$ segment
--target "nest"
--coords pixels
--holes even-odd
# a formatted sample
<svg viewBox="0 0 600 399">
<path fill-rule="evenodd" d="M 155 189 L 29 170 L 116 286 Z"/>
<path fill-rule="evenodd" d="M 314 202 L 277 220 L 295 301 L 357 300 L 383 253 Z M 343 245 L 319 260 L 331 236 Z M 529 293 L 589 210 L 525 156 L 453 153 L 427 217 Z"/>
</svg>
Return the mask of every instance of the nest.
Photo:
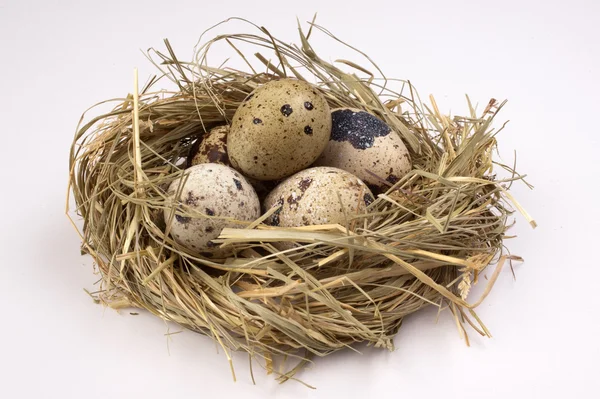
<svg viewBox="0 0 600 399">
<path fill-rule="evenodd" d="M 167 40 L 165 53 L 150 49 L 147 56 L 161 71 L 139 90 L 124 98 L 115 100 L 112 109 L 90 119 L 81 118 L 70 154 L 70 186 L 83 226 L 80 230 L 83 252 L 92 256 L 102 278 L 94 299 L 113 308 L 137 307 L 217 340 L 231 363 L 231 351 L 243 350 L 271 372 L 274 359 L 294 357 L 299 360 L 277 376 L 282 382 L 289 379 L 315 356 L 323 356 L 360 342 L 392 350 L 394 338 L 405 316 L 429 305 L 447 308 L 456 319 L 460 334 L 468 341 L 466 325 L 482 335 L 490 334 L 474 311 L 492 287 L 505 261 L 515 259 L 502 244 L 514 209 L 520 210 L 532 225 L 536 224 L 508 193 L 512 182 L 524 179 L 511 167 L 493 161 L 497 131 L 491 123 L 504 103 L 492 99 L 480 113 L 467 98 L 468 116 L 450 117 L 440 113 L 432 96 L 428 107 L 422 103 L 409 81 L 387 79 L 363 52 L 355 51 L 371 65 L 367 68 L 343 59 L 332 64 L 319 57 L 309 41 L 317 30 L 324 37 L 351 49 L 313 21 L 307 34 L 299 27 L 300 45 L 287 44 L 273 37 L 265 28 L 250 24 L 253 33 L 220 35 L 197 46 L 193 62 L 179 61 Z M 311 82 L 324 95 L 332 108 L 345 107 L 364 109 L 383 119 L 406 143 L 413 161 L 413 171 L 378 195 L 365 214 L 349 216 L 346 224 L 283 228 L 264 225 L 268 214 L 237 229 L 226 228 L 216 242 L 233 254 L 222 259 L 190 253 L 171 239 L 162 216 L 168 204 L 166 187 L 183 174 L 188 151 L 210 128 L 227 123 L 246 96 L 263 83 L 287 76 Z M 209 51 L 217 44 L 228 46 L 245 70 L 207 64 Z M 466 301 L 469 290 L 489 264 L 495 266 L 481 298 L 472 303 Z M 293 248 L 280 251 L 275 243 L 285 241 L 295 243 Z M 174 90 L 154 88 L 165 80 Z M 493 168 L 502 171 L 506 178 L 498 178 Z"/>
</svg>

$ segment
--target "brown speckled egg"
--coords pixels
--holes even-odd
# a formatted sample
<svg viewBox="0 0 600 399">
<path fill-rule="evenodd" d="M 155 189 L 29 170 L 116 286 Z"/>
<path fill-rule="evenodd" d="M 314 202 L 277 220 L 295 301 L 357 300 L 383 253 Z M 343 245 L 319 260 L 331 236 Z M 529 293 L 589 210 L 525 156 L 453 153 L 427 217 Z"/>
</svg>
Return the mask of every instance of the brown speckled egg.
<svg viewBox="0 0 600 399">
<path fill-rule="evenodd" d="M 229 126 L 225 125 L 216 127 L 210 130 L 206 136 L 201 141 L 197 151 L 193 156 L 190 163 L 190 166 L 205 163 L 216 163 L 225 165 L 229 165 L 229 162 L 227 152 L 227 135 L 229 131 Z"/>
<path fill-rule="evenodd" d="M 332 124 L 331 139 L 315 165 L 330 166 L 345 170 L 357 176 L 370 186 L 381 189 L 387 186 L 373 174 L 393 184 L 399 180 L 411 170 L 411 161 L 407 148 L 398 134 L 390 129 L 388 125 L 370 113 L 356 109 L 340 108 L 332 111 Z"/>
<path fill-rule="evenodd" d="M 232 166 L 229 161 L 227 149 L 227 136 L 230 130 L 229 126 L 225 125 L 212 128 L 202 140 L 196 149 L 190 153 L 190 160 L 187 164 L 191 166 L 203 163 L 216 163 L 228 166 Z M 247 181 L 253 186 L 258 196 L 261 200 L 275 187 L 276 182 L 256 180 L 245 176 Z"/>
<path fill-rule="evenodd" d="M 271 192 L 264 201 L 264 208 L 268 210 L 275 206 L 282 205 L 282 207 L 266 220 L 269 225 L 289 227 L 337 223 L 345 226 L 346 220 L 345 212 L 348 216 L 364 213 L 367 206 L 373 202 L 374 198 L 368 187 L 357 177 L 341 169 L 329 167 L 313 167 L 300 172 L 288 178 Z"/>
<path fill-rule="evenodd" d="M 286 177 L 307 167 L 315 161 L 326 147 L 330 137 L 331 127 L 331 113 L 325 98 L 310 84 L 302 81 L 290 79 L 281 79 L 266 84 L 253 91 L 237 110 L 233 118 L 231 128 L 227 141 L 229 158 L 232 166 L 250 177 L 260 180 L 276 180 Z"/>
<path fill-rule="evenodd" d="M 170 228 L 170 234 L 176 242 L 193 252 L 198 252 L 215 247 L 211 240 L 218 237 L 224 227 L 243 227 L 242 224 L 217 218 L 210 218 L 206 216 L 223 217 L 241 221 L 252 221 L 260 216 L 260 205 L 258 197 L 253 188 L 240 173 L 227 166 L 213 163 L 206 163 L 193 166 L 186 170 L 187 179 L 181 189 L 182 179 L 177 179 L 170 184 L 168 191 L 169 198 L 168 205 L 164 211 L 164 217 L 167 224 L 172 211 L 172 206 L 178 206 L 179 212 L 171 219 Z M 180 196 L 175 200 L 176 194 L 180 188 Z"/>
</svg>

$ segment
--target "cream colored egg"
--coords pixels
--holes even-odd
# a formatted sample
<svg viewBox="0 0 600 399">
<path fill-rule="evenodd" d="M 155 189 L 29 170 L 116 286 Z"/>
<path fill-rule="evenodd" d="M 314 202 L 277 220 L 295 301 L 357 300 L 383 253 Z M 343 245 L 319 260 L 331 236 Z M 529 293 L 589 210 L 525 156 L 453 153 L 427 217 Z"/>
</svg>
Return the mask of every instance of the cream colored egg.
<svg viewBox="0 0 600 399">
<path fill-rule="evenodd" d="M 265 199 L 264 208 L 268 210 L 277 205 L 282 207 L 266 220 L 269 225 L 288 227 L 337 223 L 345 226 L 348 217 L 365 213 L 366 207 L 372 203 L 374 199 L 370 190 L 362 181 L 355 176 L 341 169 L 329 167 L 313 167 L 300 172 L 288 178 L 274 189 Z"/>
<path fill-rule="evenodd" d="M 384 188 L 388 186 L 382 180 L 393 184 L 407 174 L 412 168 L 409 154 L 407 148 L 398 134 L 390 129 L 388 125 L 373 115 L 361 110 L 346 108 L 332 110 L 332 126 L 331 139 L 315 165 L 330 166 L 340 168 L 354 174 L 370 186 L 378 188 Z"/>
<path fill-rule="evenodd" d="M 217 238 L 224 227 L 244 227 L 244 225 L 233 221 L 253 221 L 260 215 L 260 205 L 259 200 L 253 188 L 240 173 L 227 166 L 211 163 L 206 163 L 189 167 L 185 172 L 187 180 L 178 179 L 172 182 L 168 190 L 169 200 L 164 212 L 164 217 L 168 224 L 174 206 L 177 211 L 170 221 L 170 234 L 176 242 L 193 252 L 201 252 L 215 247 L 211 240 Z M 227 220 L 219 218 L 232 218 Z"/>
<path fill-rule="evenodd" d="M 331 127 L 331 115 L 329 107 L 325 99 L 316 88 L 306 82 L 290 79 L 281 79 L 266 84 L 253 91 L 237 110 L 233 118 L 231 128 L 227 141 L 229 159 L 233 167 L 250 177 L 260 180 L 277 180 L 291 175 L 311 165 L 319 156 L 326 147 L 330 137 Z"/>
<path fill-rule="evenodd" d="M 191 166 L 204 163 L 216 163 L 225 165 L 229 165 L 229 162 L 227 152 L 227 135 L 229 131 L 229 126 L 226 125 L 213 128 L 208 133 L 201 141 L 197 151 L 193 156 L 190 163 Z"/>
</svg>

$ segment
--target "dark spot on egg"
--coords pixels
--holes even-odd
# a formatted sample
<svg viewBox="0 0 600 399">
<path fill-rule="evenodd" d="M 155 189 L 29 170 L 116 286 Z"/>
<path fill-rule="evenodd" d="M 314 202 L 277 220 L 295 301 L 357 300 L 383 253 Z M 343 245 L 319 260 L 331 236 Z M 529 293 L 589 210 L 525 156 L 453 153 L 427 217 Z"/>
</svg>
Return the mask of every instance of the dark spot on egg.
<svg viewBox="0 0 600 399">
<path fill-rule="evenodd" d="M 205 232 L 208 233 L 212 233 L 214 231 L 214 227 L 210 226 L 208 226 L 205 228 Z"/>
<path fill-rule="evenodd" d="M 389 134 L 392 130 L 385 123 L 376 117 L 366 112 L 362 111 L 357 112 L 347 109 L 343 109 L 332 112 L 332 126 L 331 139 L 339 142 L 348 141 L 354 148 L 363 150 L 372 147 L 376 137 L 381 137 Z"/>
<path fill-rule="evenodd" d="M 259 118 L 254 118 L 253 121 L 254 124 L 261 124 L 262 122 L 263 121 Z"/>
<path fill-rule="evenodd" d="M 234 183 L 238 191 L 239 190 L 243 190 L 242 184 L 240 180 L 233 178 Z"/>
<path fill-rule="evenodd" d="M 283 198 L 280 198 L 275 205 L 281 207 L 271 215 L 271 222 L 270 224 L 274 226 L 279 226 L 280 224 L 280 219 L 279 214 L 281 213 L 283 204 L 284 202 Z"/>
<path fill-rule="evenodd" d="M 206 156 L 210 163 L 217 163 L 228 164 L 228 158 L 226 152 L 221 151 L 222 147 L 216 144 L 208 147 L 203 151 L 203 155 L 207 155 Z"/>
<path fill-rule="evenodd" d="M 281 108 L 280 110 L 282 114 L 286 117 L 289 117 L 293 112 L 293 111 L 292 107 L 288 104 L 284 104 Z"/>
<path fill-rule="evenodd" d="M 191 221 L 191 217 L 189 217 L 178 215 L 176 213 L 175 217 L 177 221 L 178 222 L 182 224 L 186 225 Z"/>
<path fill-rule="evenodd" d="M 240 207 L 244 207 L 245 206 L 245 202 L 243 201 L 242 200 L 239 204 Z"/>
<path fill-rule="evenodd" d="M 255 160 L 258 160 L 258 156 L 253 156 L 254 161 Z"/>
<path fill-rule="evenodd" d="M 304 133 L 308 135 L 312 135 L 313 134 L 313 130 L 311 126 L 307 125 L 304 128 Z"/>
<path fill-rule="evenodd" d="M 298 187 L 304 192 L 306 191 L 311 184 L 313 180 L 312 178 L 308 177 L 300 180 L 299 184 L 298 182 Z"/>
<path fill-rule="evenodd" d="M 372 195 L 368 193 L 365 193 L 363 198 L 366 206 L 368 206 L 373 203 L 374 199 Z"/>
<path fill-rule="evenodd" d="M 313 110 L 314 108 L 313 104 L 311 102 L 307 101 L 303 103 L 305 104 L 304 105 L 305 109 L 309 110 Z"/>
<path fill-rule="evenodd" d="M 198 204 L 199 197 L 195 196 L 192 191 L 188 191 L 185 201 L 186 204 L 192 206 L 197 206 Z"/>
<path fill-rule="evenodd" d="M 300 197 L 290 194 L 287 199 L 288 204 L 292 205 L 297 204 L 297 203 L 300 198 Z"/>
<path fill-rule="evenodd" d="M 205 213 L 209 216 L 214 216 L 215 213 L 214 210 L 213 210 L 209 208 L 205 208 Z"/>
</svg>

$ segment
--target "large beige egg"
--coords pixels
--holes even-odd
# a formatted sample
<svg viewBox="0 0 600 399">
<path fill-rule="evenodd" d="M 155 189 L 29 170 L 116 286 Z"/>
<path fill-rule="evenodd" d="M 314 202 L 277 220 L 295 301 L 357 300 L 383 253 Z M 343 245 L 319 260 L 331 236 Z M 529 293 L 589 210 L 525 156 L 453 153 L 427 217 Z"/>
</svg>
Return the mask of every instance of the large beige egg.
<svg viewBox="0 0 600 399">
<path fill-rule="evenodd" d="M 187 178 L 183 177 L 172 182 L 168 190 L 169 204 L 164 211 L 165 222 L 169 223 L 169 218 L 174 207 L 184 214 L 176 214 L 170 221 L 170 234 L 176 242 L 193 252 L 199 252 L 216 247 L 211 241 L 219 236 L 224 227 L 244 227 L 244 225 L 233 221 L 251 221 L 257 219 L 260 214 L 260 205 L 258 197 L 253 188 L 240 173 L 227 166 L 213 163 L 197 164 L 185 170 Z M 230 218 L 233 220 L 225 220 L 217 217 Z"/>
<path fill-rule="evenodd" d="M 248 176 L 260 180 L 277 180 L 291 175 L 311 165 L 319 156 L 326 147 L 330 137 L 331 127 L 331 113 L 325 98 L 310 84 L 302 81 L 290 79 L 283 79 L 267 83 L 252 92 L 235 113 L 227 140 L 229 159 L 233 167 Z"/>
<path fill-rule="evenodd" d="M 385 123 L 375 116 L 367 112 L 355 109 L 345 108 L 332 110 L 332 124 L 331 139 L 315 165 L 330 166 L 345 170 L 355 175 L 371 186 L 377 188 L 383 188 L 388 187 L 382 180 L 394 184 L 411 170 L 411 160 L 407 149 L 400 136 Z"/>
<path fill-rule="evenodd" d="M 201 141 L 195 154 L 191 154 L 192 156 L 191 162 L 189 162 L 190 166 L 205 163 L 216 163 L 225 165 L 229 165 L 229 162 L 227 152 L 227 135 L 229 131 L 229 126 L 225 125 L 223 126 L 219 126 L 211 129 Z"/>
<path fill-rule="evenodd" d="M 372 203 L 374 199 L 370 190 L 359 178 L 341 169 L 329 167 L 313 167 L 300 172 L 288 178 L 271 192 L 264 201 L 264 208 L 268 210 L 275 206 L 282 205 L 267 221 L 269 225 L 288 227 L 338 223 L 342 225 L 346 224 L 347 217 L 365 213 L 366 207 Z"/>
</svg>

